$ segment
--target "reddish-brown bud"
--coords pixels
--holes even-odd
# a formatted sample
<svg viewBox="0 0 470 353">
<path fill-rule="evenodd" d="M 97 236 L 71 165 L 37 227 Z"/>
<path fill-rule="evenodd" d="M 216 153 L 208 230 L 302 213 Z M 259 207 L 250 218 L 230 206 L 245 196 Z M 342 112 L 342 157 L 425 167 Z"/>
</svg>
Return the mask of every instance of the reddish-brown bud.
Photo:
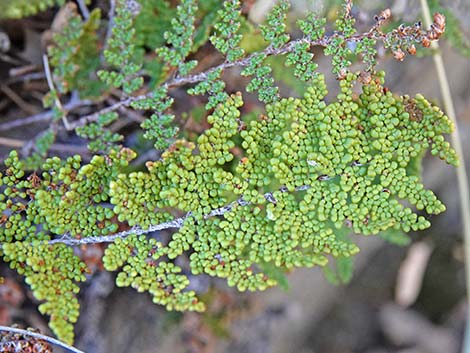
<svg viewBox="0 0 470 353">
<path fill-rule="evenodd" d="M 399 61 L 403 61 L 404 57 L 405 57 L 405 53 L 399 48 L 397 50 L 393 51 L 394 58 Z"/>
<path fill-rule="evenodd" d="M 442 33 L 443 32 L 439 33 L 434 27 L 434 25 L 432 25 L 430 30 L 427 33 L 427 37 L 431 40 L 435 40 L 439 39 L 439 38 Z"/>
<path fill-rule="evenodd" d="M 446 22 L 445 16 L 439 13 L 435 13 L 433 17 L 433 21 L 436 26 L 442 31 L 444 31 Z"/>
<path fill-rule="evenodd" d="M 427 37 L 431 40 L 435 40 L 439 38 L 443 33 L 445 29 L 445 16 L 439 13 L 435 13 L 433 17 L 433 24 L 432 24 L 430 29 L 427 33 Z"/>
<path fill-rule="evenodd" d="M 416 48 L 413 44 L 411 45 L 407 48 L 407 52 L 411 55 L 415 55 L 416 53 Z"/>
<path fill-rule="evenodd" d="M 382 20 L 386 20 L 390 18 L 391 16 L 391 10 L 388 8 L 384 10 L 380 13 L 379 18 Z"/>
</svg>

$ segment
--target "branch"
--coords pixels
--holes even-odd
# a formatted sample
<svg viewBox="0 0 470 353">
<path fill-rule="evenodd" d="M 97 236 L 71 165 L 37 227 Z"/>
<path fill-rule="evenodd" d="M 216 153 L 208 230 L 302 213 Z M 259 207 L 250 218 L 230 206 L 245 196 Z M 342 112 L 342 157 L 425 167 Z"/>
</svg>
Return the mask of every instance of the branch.
<svg viewBox="0 0 470 353">
<path fill-rule="evenodd" d="M 51 120 L 53 116 L 53 110 L 49 110 L 44 112 L 31 116 L 21 119 L 18 119 L 0 124 L 0 131 L 4 131 L 24 126 L 25 125 L 33 124 L 43 122 L 47 122 Z M 88 100 L 79 100 L 72 96 L 71 100 L 62 107 L 67 112 L 75 109 L 81 107 L 88 106 L 94 103 Z"/>
<path fill-rule="evenodd" d="M 113 242 L 119 238 L 123 239 L 131 235 L 140 235 L 167 229 L 178 229 L 182 227 L 187 218 L 192 217 L 192 213 L 188 212 L 184 217 L 176 218 L 170 221 L 156 225 L 153 225 L 148 228 L 144 229 L 138 226 L 133 227 L 128 230 L 113 234 L 114 235 L 88 237 L 80 239 L 75 239 L 71 238 L 67 235 L 62 236 L 61 238 L 50 240 L 48 244 L 56 244 L 61 243 L 70 246 L 77 246 L 86 244 L 105 243 Z M 243 196 L 238 199 L 225 206 L 213 210 L 204 216 L 204 220 L 216 216 L 221 216 L 230 211 L 237 205 L 242 206 L 246 206 L 252 203 L 245 200 L 244 201 Z M 268 202 L 274 203 L 278 202 L 276 200 L 271 192 L 268 192 L 263 195 Z M 309 189 L 311 187 L 306 185 L 295 188 L 295 191 L 301 191 Z M 282 187 L 278 190 L 281 192 L 288 192 L 287 187 Z M 324 180 L 328 180 L 331 178 L 325 178 Z"/>
<path fill-rule="evenodd" d="M 226 62 L 197 74 L 171 78 L 160 86 L 165 89 L 182 86 L 188 84 L 195 84 L 207 80 L 209 74 L 219 70 L 223 71 L 235 67 L 243 67 L 248 66 L 253 58 L 260 54 L 259 51 L 248 56 L 232 62 Z M 117 110 L 122 107 L 128 107 L 134 102 L 152 97 L 153 92 L 149 92 L 140 96 L 129 97 L 106 108 L 100 110 L 92 114 L 87 115 L 73 122 L 69 122 L 68 130 L 71 130 L 85 125 L 98 119 L 100 115 Z M 316 40 L 310 40 L 306 37 L 292 41 L 277 49 L 269 46 L 262 51 L 267 57 L 271 56 L 284 55 L 293 52 L 298 44 L 308 43 L 311 46 L 317 46 L 326 47 L 330 44 L 332 40 L 340 36 L 339 32 Z M 385 39 L 386 35 L 382 32 L 378 32 L 378 28 L 384 21 L 382 19 L 368 32 L 344 38 L 350 41 L 358 41 L 364 38 Z"/>
<path fill-rule="evenodd" d="M 181 228 L 185 220 L 190 214 L 187 214 L 185 217 L 177 218 L 171 221 L 151 226 L 146 229 L 136 226 L 128 230 L 113 234 L 114 235 L 88 237 L 80 239 L 75 239 L 71 238 L 67 235 L 64 235 L 63 237 L 49 241 L 48 244 L 53 244 L 62 243 L 66 245 L 73 246 L 88 244 L 103 243 L 107 243 L 114 242 L 116 239 L 121 238 L 123 239 L 131 235 L 131 234 L 140 235 L 162 230 L 174 228 Z"/>
<path fill-rule="evenodd" d="M 56 92 L 52 75 L 47 55 L 43 53 L 43 63 L 46 76 L 47 83 L 51 92 Z M 69 128 L 69 124 L 67 118 L 67 113 L 64 109 L 58 96 L 54 93 L 55 97 L 55 104 L 57 108 L 61 111 L 62 115 L 62 120 L 64 125 L 67 130 L 71 130 Z"/>
<path fill-rule="evenodd" d="M 102 109 L 95 113 L 87 115 L 73 122 L 69 122 L 67 130 L 73 130 L 79 127 L 81 127 L 91 122 L 98 120 L 99 116 L 106 113 L 112 112 L 121 108 L 122 107 L 129 107 L 132 102 L 150 97 L 150 93 L 148 94 L 135 97 L 128 98 L 122 101 L 120 101 L 106 108 Z"/>
<path fill-rule="evenodd" d="M 12 71 L 14 69 L 10 70 L 10 77 L 6 80 L 5 85 L 9 85 L 21 82 L 25 82 L 35 80 L 41 80 L 45 78 L 45 73 L 43 72 L 34 72 L 23 74 L 18 74 Z"/>
<path fill-rule="evenodd" d="M 22 110 L 30 114 L 34 114 L 39 112 L 37 111 L 39 111 L 37 107 L 25 101 L 21 96 L 16 93 L 6 85 L 2 84 L 0 84 L 0 91 L 1 91 L 7 96 Z"/>
<path fill-rule="evenodd" d="M 52 151 L 56 151 L 61 152 L 74 153 L 82 155 L 86 155 L 90 153 L 87 147 L 85 146 L 76 145 L 60 143 L 54 143 L 48 148 Z M 12 147 L 16 149 L 20 149 L 29 144 L 32 140 L 24 140 L 0 136 L 0 146 L 5 146 Z"/>
<path fill-rule="evenodd" d="M 225 62 L 219 65 L 197 74 L 171 78 L 160 86 L 166 89 L 185 85 L 198 83 L 207 80 L 208 75 L 218 70 L 226 70 L 235 67 L 243 67 L 248 66 L 250 62 L 260 52 L 256 52 L 248 56 L 232 62 Z M 96 121 L 103 114 L 112 112 L 129 106 L 135 102 L 152 97 L 153 91 L 142 95 L 132 97 L 128 97 L 94 113 L 86 115 L 73 122 L 68 122 L 66 129 L 70 131 Z M 262 51 L 267 57 L 279 55 L 284 55 L 292 52 L 297 44 L 307 43 L 311 46 L 327 47 L 334 39 L 340 37 L 341 33 L 334 33 L 316 40 L 310 40 L 306 37 L 289 42 L 280 48 L 276 49 L 269 47 Z M 351 41 L 355 42 L 365 38 L 372 38 L 376 40 L 385 40 L 386 34 L 378 30 L 391 15 L 389 8 L 375 18 L 376 21 L 369 31 L 343 38 L 347 41 Z M 18 127 L 36 122 L 49 121 L 53 115 L 52 110 L 44 113 L 39 114 L 17 121 L 10 122 L 0 125 L 0 131 Z M 86 105 L 90 105 L 90 101 L 79 101 L 74 103 L 70 102 L 63 107 L 65 112 Z"/>
<path fill-rule="evenodd" d="M 83 16 L 85 20 L 88 20 L 90 16 L 90 13 L 84 1 L 82 0 L 77 0 L 78 5 Z"/>
<path fill-rule="evenodd" d="M 84 352 L 66 344 L 58 340 L 48 336 L 30 331 L 21 329 L 3 326 L 0 326 L 0 332 L 9 332 L 19 334 L 24 336 L 28 336 L 45 341 L 52 344 L 60 347 L 68 351 L 76 353 L 84 353 Z"/>
<path fill-rule="evenodd" d="M 387 38 L 387 33 L 383 33 L 379 28 L 388 20 L 391 15 L 391 11 L 388 8 L 375 17 L 375 24 L 366 32 L 349 36 L 344 36 L 340 33 L 336 32 L 330 35 L 314 40 L 305 37 L 288 42 L 283 46 L 276 49 L 271 46 L 269 46 L 261 52 L 257 52 L 245 57 L 232 62 L 226 61 L 219 65 L 197 74 L 171 78 L 159 86 L 167 90 L 171 88 L 185 85 L 198 83 L 207 80 L 209 74 L 219 70 L 224 71 L 233 67 L 244 67 L 249 65 L 252 59 L 262 53 L 267 57 L 271 56 L 284 55 L 293 52 L 298 44 L 302 44 L 307 43 L 310 47 L 315 46 L 325 47 L 329 46 L 334 39 L 341 37 L 346 41 L 356 42 L 366 38 L 370 38 L 383 41 Z M 97 112 L 85 116 L 73 122 L 69 123 L 67 129 L 70 130 L 83 126 L 98 119 L 100 115 L 114 111 L 124 107 L 129 107 L 131 104 L 140 100 L 147 99 L 152 97 L 153 92 L 149 92 L 142 95 L 127 98 Z M 351 10 L 351 1 L 347 1 L 346 6 L 347 15 Z M 426 32 L 420 32 L 423 37 L 433 30 L 432 25 L 430 30 Z M 394 30 L 393 32 L 399 36 L 407 35 Z M 430 40 L 437 40 L 437 37 Z"/>
<path fill-rule="evenodd" d="M 231 62 L 226 62 L 198 74 L 172 78 L 164 83 L 160 86 L 165 89 L 182 86 L 188 84 L 193 84 L 207 80 L 208 75 L 218 70 L 222 70 L 223 71 L 233 67 L 243 67 L 248 66 L 251 60 L 260 53 L 257 52 L 239 60 Z M 130 97 L 124 100 L 118 102 L 106 108 L 100 110 L 92 114 L 87 115 L 75 121 L 68 124 L 68 130 L 72 130 L 85 125 L 98 119 L 100 115 L 114 111 L 124 107 L 129 107 L 131 104 L 140 100 L 147 99 L 152 97 L 153 92 L 148 92 L 148 93 L 134 97 Z M 299 39 L 288 43 L 279 49 L 273 49 L 271 46 L 267 48 L 262 52 L 268 56 L 283 55 L 292 52 L 297 44 L 302 43 L 308 43 L 312 46 L 319 46 L 326 47 L 334 37 L 338 35 L 332 35 L 332 36 L 319 39 L 320 40 L 311 41 L 306 38 Z M 351 40 L 360 40 L 358 36 L 351 37 Z"/>
</svg>

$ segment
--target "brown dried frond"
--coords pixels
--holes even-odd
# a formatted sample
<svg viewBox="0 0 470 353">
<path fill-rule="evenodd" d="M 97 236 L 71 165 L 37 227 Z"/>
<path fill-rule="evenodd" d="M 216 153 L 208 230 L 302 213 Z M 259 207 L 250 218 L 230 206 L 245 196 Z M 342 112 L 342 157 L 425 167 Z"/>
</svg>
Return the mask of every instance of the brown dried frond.
<svg viewBox="0 0 470 353">
<path fill-rule="evenodd" d="M 417 107 L 415 102 L 414 99 L 409 98 L 405 97 L 403 101 L 404 105 L 405 111 L 409 113 L 409 116 L 410 120 L 416 121 L 420 122 L 423 118 L 423 114 L 421 110 Z"/>
</svg>

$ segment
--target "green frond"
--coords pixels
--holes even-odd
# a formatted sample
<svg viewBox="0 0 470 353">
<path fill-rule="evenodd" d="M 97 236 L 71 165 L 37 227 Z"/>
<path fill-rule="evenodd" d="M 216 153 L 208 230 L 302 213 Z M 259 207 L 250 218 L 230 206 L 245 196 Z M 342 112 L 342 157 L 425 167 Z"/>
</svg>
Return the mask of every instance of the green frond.
<svg viewBox="0 0 470 353">
<path fill-rule="evenodd" d="M 163 150 L 167 148 L 171 141 L 178 131 L 177 127 L 172 125 L 174 115 L 165 113 L 171 106 L 173 102 L 172 98 L 168 97 L 166 88 L 157 88 L 146 98 L 134 101 L 131 106 L 135 109 L 151 109 L 155 112 L 140 125 L 145 131 L 144 138 L 155 141 L 154 144 L 155 148 Z"/>
<path fill-rule="evenodd" d="M 278 49 L 289 41 L 290 37 L 286 30 L 287 26 L 287 13 L 289 9 L 290 5 L 289 0 L 281 0 L 275 3 L 273 8 L 268 14 L 266 20 L 264 24 L 260 26 L 261 33 L 262 33 L 264 38 L 274 49 Z"/>
<path fill-rule="evenodd" d="M 227 56 L 227 61 L 232 62 L 240 58 L 244 55 L 244 51 L 239 46 L 242 36 L 239 32 L 241 19 L 241 5 L 239 0 L 224 1 L 224 8 L 218 12 L 220 20 L 213 26 L 217 32 L 209 38 L 215 48 L 223 54 Z"/>
<path fill-rule="evenodd" d="M 114 112 L 104 114 L 100 115 L 96 123 L 92 123 L 75 129 L 78 136 L 90 140 L 88 147 L 89 150 L 94 153 L 108 153 L 119 148 L 118 142 L 122 142 L 123 136 L 117 133 L 114 133 L 105 127 L 118 119 L 118 114 Z"/>
<path fill-rule="evenodd" d="M 116 70 L 102 70 L 98 71 L 98 76 L 106 85 L 117 88 L 121 87 L 125 93 L 130 94 L 140 88 L 143 84 L 143 78 L 138 74 L 142 67 L 142 63 L 136 60 L 136 38 L 134 25 L 136 16 L 133 10 L 129 8 L 128 1 L 124 0 L 117 0 L 115 13 L 111 35 L 106 43 L 107 47 L 103 54 L 107 63 Z"/>
<path fill-rule="evenodd" d="M 177 67 L 181 75 L 186 75 L 196 66 L 197 62 L 193 60 L 191 61 L 185 62 L 185 60 L 191 51 L 192 47 L 195 30 L 195 17 L 197 9 L 196 2 L 195 0 L 182 0 L 176 11 L 176 16 L 171 21 L 172 29 L 164 34 L 166 42 L 169 46 L 164 46 L 157 48 L 157 53 L 161 60 L 166 64 L 173 67 Z"/>
<path fill-rule="evenodd" d="M 54 67 L 53 73 L 54 77 L 54 82 L 59 93 L 64 94 L 76 90 L 85 98 L 90 96 L 95 97 L 100 95 L 100 83 L 94 75 L 100 64 L 98 31 L 101 20 L 101 14 L 99 8 L 91 11 L 89 19 L 84 22 L 74 7 L 67 15 L 66 21 L 67 25 L 63 27 L 62 32 L 54 34 L 54 45 L 48 48 L 50 64 Z"/>
<path fill-rule="evenodd" d="M 77 282 L 85 282 L 86 265 L 73 253 L 73 249 L 62 244 L 51 245 L 37 241 L 31 242 L 16 242 L 5 244 L 3 248 L 3 257 L 6 262 L 21 275 L 25 276 L 25 282 L 30 286 L 35 298 L 44 302 L 39 305 L 39 312 L 50 316 L 49 327 L 62 340 L 67 343 L 72 344 L 74 340 L 73 326 L 77 321 L 79 314 L 79 304 L 76 296 L 80 290 Z"/>
<path fill-rule="evenodd" d="M 178 7 L 165 0 L 117 1 L 108 37 L 104 43 L 99 10 L 94 10 L 86 21 L 75 11 L 69 12 L 64 29 L 56 35 L 49 55 L 56 87 L 44 98 L 44 105 L 52 109 L 52 126 L 37 138 L 34 156 L 22 161 L 14 150 L 5 161 L 5 171 L 0 177 L 0 257 L 26 279 L 40 304 L 39 311 L 50 316 L 50 327 L 59 338 L 71 344 L 79 307 L 76 295 L 88 269 L 73 250 L 74 245 L 97 241 L 109 243 L 102 261 L 107 271 L 118 271 L 116 285 L 151 293 L 154 302 L 172 310 L 205 310 L 205 306 L 191 286 L 191 279 L 202 274 L 220 278 L 242 291 L 262 290 L 277 284 L 286 286 L 285 273 L 294 268 L 320 266 L 332 282 L 347 283 L 353 274 L 353 257 L 359 250 L 353 241 L 355 235 L 376 235 L 399 245 L 409 242 L 406 232 L 426 229 L 431 225 L 425 215 L 443 213 L 445 206 L 421 181 L 421 162 L 427 151 L 454 166 L 460 162 L 445 136 L 455 128 L 443 112 L 419 94 L 413 97 L 397 95 L 384 88 L 384 73 L 376 72 L 376 40 L 383 40 L 387 48 L 397 51 L 441 33 L 444 20 L 439 16 L 431 34 L 417 26 L 404 28 L 411 34 L 369 32 L 357 35 L 348 7 L 338 19 L 334 33 L 325 35 L 325 20 L 311 15 L 297 22 L 302 36 L 292 41 L 287 31 L 288 0 L 278 1 L 257 34 L 242 14 L 240 0 L 214 1 L 180 0 Z M 77 92 L 83 97 L 105 96 L 94 104 L 103 106 L 107 93 L 117 88 L 123 92 L 121 101 L 77 121 L 77 135 L 89 140 L 89 149 L 96 154 L 87 163 L 79 156 L 45 159 L 66 110 L 57 103 L 61 95 Z M 156 161 L 147 161 L 145 170 L 129 170 L 129 163 L 137 154 L 119 145 L 124 137 L 107 129 L 118 119 L 117 109 L 142 110 L 144 135 L 161 153 Z M 175 86 L 192 95 L 208 95 L 208 128 L 190 141 L 178 137 L 172 109 Z M 257 94 L 265 104 L 265 113 L 258 116 L 253 112 L 243 116 L 243 95 L 226 93 L 225 70 L 239 66 L 242 76 L 251 77 L 246 89 Z M 336 97 L 328 97 L 324 76 L 318 72 L 311 48 L 321 46 L 331 58 L 340 89 Z M 297 79 L 299 98 L 282 98 L 271 74 L 282 80 L 284 63 Z M 209 40 L 221 55 L 220 62 L 207 69 L 198 66 L 196 49 Z M 22 16 L 55 2 L 30 1 L 27 8 L 19 0 L 5 6 L 7 17 Z M 350 73 L 351 59 L 358 55 L 366 70 Z M 159 239 L 143 235 L 156 230 L 172 229 Z M 73 120 L 78 109 L 69 112 Z"/>
<path fill-rule="evenodd" d="M 160 259 L 168 254 L 168 250 L 159 242 L 154 239 L 148 239 L 144 236 L 139 237 L 132 235 L 124 240 L 119 239 L 107 248 L 103 260 L 105 268 L 109 271 L 114 271 L 121 267 L 121 272 L 118 273 L 116 280 L 117 287 L 131 287 L 140 292 L 148 291 L 152 296 L 153 302 L 157 304 L 163 305 L 169 310 L 187 311 L 185 310 L 201 311 L 205 308 L 204 304 L 196 297 L 195 292 L 187 289 L 189 282 L 187 276 L 181 274 L 181 268 L 170 262 Z"/>
</svg>

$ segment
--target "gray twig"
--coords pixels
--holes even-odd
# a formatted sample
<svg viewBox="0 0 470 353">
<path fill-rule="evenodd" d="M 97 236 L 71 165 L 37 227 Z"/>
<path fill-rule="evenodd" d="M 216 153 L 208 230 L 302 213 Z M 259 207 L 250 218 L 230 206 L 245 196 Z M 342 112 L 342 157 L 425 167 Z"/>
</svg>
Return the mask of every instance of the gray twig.
<svg viewBox="0 0 470 353">
<path fill-rule="evenodd" d="M 49 63 L 48 58 L 46 54 L 44 54 L 43 57 L 43 63 L 47 81 L 50 91 L 55 92 L 56 92 Z M 56 94 L 55 103 L 56 105 L 62 113 L 62 118 L 64 125 L 67 130 L 71 130 L 69 128 L 69 124 L 67 119 L 66 112 L 63 107 L 61 102 L 57 95 Z"/>
<path fill-rule="evenodd" d="M 90 16 L 90 13 L 84 1 L 82 0 L 76 0 L 80 9 L 81 12 L 85 20 L 88 20 Z"/>
<path fill-rule="evenodd" d="M 161 87 L 165 89 L 201 82 L 207 79 L 208 75 L 218 70 L 226 70 L 235 67 L 246 67 L 258 53 L 254 53 L 244 58 L 231 62 L 225 62 L 200 73 L 192 75 L 174 77 L 166 81 Z M 132 103 L 152 97 L 153 91 L 148 93 L 136 96 L 128 97 L 96 112 L 84 116 L 73 122 L 68 122 L 65 129 L 72 130 L 81 127 L 95 121 L 103 114 L 115 111 L 132 105 Z M 294 40 L 277 49 L 270 46 L 266 48 L 263 52 L 266 56 L 284 55 L 293 52 L 298 44 L 308 43 L 309 46 L 316 46 L 327 47 L 333 40 L 341 35 L 340 33 L 333 33 L 333 34 L 314 40 L 305 37 L 300 39 Z M 386 34 L 382 33 L 379 28 L 390 16 L 390 11 L 388 8 L 378 16 L 375 24 L 369 31 L 343 38 L 346 40 L 354 42 L 359 41 L 364 38 L 373 38 L 376 40 L 385 40 Z M 47 121 L 52 117 L 52 112 L 46 112 L 38 116 L 22 119 L 23 123 L 19 123 L 12 125 L 6 125 L 9 127 L 17 127 L 34 120 Z M 113 7 L 116 0 L 111 0 L 110 21 L 107 38 L 111 33 L 114 10 Z M 0 125 L 0 130 L 8 129 L 4 125 Z M 76 107 L 80 107 L 79 103 Z"/>
<path fill-rule="evenodd" d="M 203 72 L 197 74 L 184 76 L 179 76 L 169 79 L 160 86 L 165 89 L 201 82 L 206 80 L 211 73 L 220 70 L 224 71 L 234 67 L 244 67 L 248 66 L 254 57 L 261 53 L 257 52 L 248 56 L 232 62 L 224 62 Z M 343 35 L 337 32 L 315 40 L 305 37 L 288 42 L 283 46 L 276 49 L 269 45 L 262 53 L 268 57 L 271 56 L 284 55 L 294 51 L 297 45 L 307 43 L 310 47 L 315 46 L 327 47 L 335 39 Z M 149 92 L 145 94 L 126 98 L 106 108 L 100 110 L 92 114 L 87 115 L 69 124 L 69 128 L 72 129 L 83 126 L 98 119 L 100 115 L 120 109 L 122 107 L 127 107 L 137 101 L 152 98 L 153 92 Z M 380 31 L 379 29 L 390 16 L 390 11 L 388 8 L 378 16 L 375 25 L 367 32 L 352 35 L 344 38 L 347 41 L 356 42 L 366 38 L 373 38 L 376 40 L 385 40 L 387 35 Z M 347 5 L 346 10 L 350 12 L 350 5 Z"/>
<path fill-rule="evenodd" d="M 42 340 L 47 341 L 47 342 L 60 347 L 68 351 L 76 353 L 84 353 L 83 351 L 79 350 L 76 348 L 51 337 L 41 334 L 26 330 L 15 328 L 3 326 L 0 326 L 0 332 L 9 332 L 31 337 Z"/>
<path fill-rule="evenodd" d="M 173 219 L 172 221 L 165 222 L 157 225 L 153 225 L 145 229 L 138 226 L 135 226 L 128 230 L 105 236 L 101 236 L 87 237 L 79 239 L 74 239 L 67 235 L 65 235 L 59 238 L 51 240 L 47 243 L 52 244 L 61 243 L 70 246 L 76 246 L 85 244 L 106 243 L 114 242 L 118 238 L 124 239 L 133 234 L 138 235 L 146 234 L 167 229 L 178 229 L 182 227 L 186 219 L 193 216 L 189 211 L 185 216 Z M 204 216 L 204 219 L 217 216 L 221 216 L 230 211 L 238 205 L 243 207 L 251 204 L 252 203 L 245 200 L 244 201 L 243 196 L 237 200 L 229 204 L 213 210 Z M 275 203 L 275 200 L 271 192 L 268 192 L 263 195 L 267 201 Z M 311 188 L 307 185 L 296 187 L 295 191 L 302 191 Z M 282 187 L 278 190 L 281 192 L 288 192 L 287 187 Z"/>
<path fill-rule="evenodd" d="M 27 125 L 32 124 L 43 122 L 47 122 L 51 120 L 53 116 L 53 111 L 49 110 L 44 112 L 21 119 L 14 120 L 0 124 L 0 131 L 4 131 L 20 127 Z M 66 111 L 70 111 L 80 107 L 88 106 L 94 103 L 88 100 L 81 100 L 76 97 L 72 97 L 69 102 L 63 105 L 63 109 Z"/>
</svg>

